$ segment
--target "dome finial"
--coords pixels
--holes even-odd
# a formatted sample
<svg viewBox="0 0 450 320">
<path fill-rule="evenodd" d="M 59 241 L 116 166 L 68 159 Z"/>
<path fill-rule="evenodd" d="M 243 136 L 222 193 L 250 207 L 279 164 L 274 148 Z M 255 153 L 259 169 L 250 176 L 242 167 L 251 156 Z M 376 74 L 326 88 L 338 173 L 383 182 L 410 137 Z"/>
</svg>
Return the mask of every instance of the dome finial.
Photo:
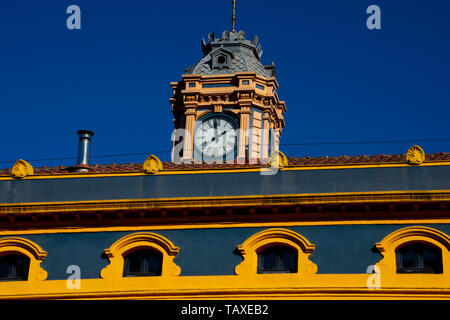
<svg viewBox="0 0 450 320">
<path fill-rule="evenodd" d="M 233 0 L 232 2 L 233 6 L 232 17 L 232 30 L 230 31 L 234 32 L 236 31 L 235 28 L 235 24 L 236 18 L 235 14 L 236 4 L 236 0 Z"/>
</svg>

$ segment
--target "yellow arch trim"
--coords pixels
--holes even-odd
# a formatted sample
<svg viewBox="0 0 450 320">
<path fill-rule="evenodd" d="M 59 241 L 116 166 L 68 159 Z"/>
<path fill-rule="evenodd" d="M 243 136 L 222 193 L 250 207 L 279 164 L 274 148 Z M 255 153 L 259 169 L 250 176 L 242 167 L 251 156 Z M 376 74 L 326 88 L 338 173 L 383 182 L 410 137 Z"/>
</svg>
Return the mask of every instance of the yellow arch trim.
<svg viewBox="0 0 450 320">
<path fill-rule="evenodd" d="M 263 275 L 257 275 L 257 254 L 258 250 L 266 246 L 278 244 L 290 246 L 297 250 L 298 254 L 298 269 L 297 276 L 302 276 L 314 274 L 317 272 L 317 266 L 309 260 L 309 256 L 315 248 L 315 245 L 311 243 L 308 239 L 293 231 L 281 228 L 272 228 L 257 233 L 249 238 L 241 245 L 237 245 L 237 251 L 241 254 L 244 259 L 235 269 L 236 275 L 241 275 L 252 276 L 250 275 L 265 276 Z"/>
<path fill-rule="evenodd" d="M 39 245 L 27 239 L 22 238 L 18 237 L 9 237 L 0 239 L 0 257 L 12 253 L 19 253 L 24 255 L 31 259 L 30 261 L 28 277 L 28 281 L 41 281 L 47 279 L 47 272 L 43 269 L 40 266 L 42 262 L 47 256 L 47 252 L 42 249 Z"/>
<path fill-rule="evenodd" d="M 158 234 L 147 232 L 138 232 L 123 237 L 115 242 L 112 246 L 104 250 L 105 255 L 109 258 L 110 264 L 101 270 L 101 277 L 104 279 L 110 278 L 121 279 L 123 274 L 124 261 L 123 257 L 127 252 L 141 248 L 152 248 L 162 253 L 163 257 L 162 270 L 161 277 L 176 276 L 180 274 L 181 270 L 173 261 L 175 255 L 179 253 L 180 249 L 173 244 L 170 240 Z"/>
<path fill-rule="evenodd" d="M 409 226 L 411 227 L 406 227 L 393 232 L 387 236 L 380 242 L 376 244 L 377 249 L 381 252 L 387 251 L 393 248 L 395 249 L 400 245 L 409 242 L 418 241 L 422 241 L 429 242 L 431 239 L 439 243 L 448 250 L 450 250 L 450 237 L 446 234 L 433 228 L 421 226 Z"/>
<path fill-rule="evenodd" d="M 410 226 L 395 231 L 388 235 L 378 243 L 375 244 L 376 249 L 382 254 L 383 258 L 375 265 L 379 268 L 377 271 L 380 275 L 382 287 L 406 287 L 412 280 L 418 285 L 427 283 L 434 279 L 440 279 L 439 282 L 450 285 L 450 237 L 446 234 L 438 230 L 429 227 L 419 226 Z M 396 255 L 395 250 L 404 244 L 418 242 L 430 244 L 440 249 L 442 253 L 443 270 L 443 274 L 396 274 Z"/>
</svg>

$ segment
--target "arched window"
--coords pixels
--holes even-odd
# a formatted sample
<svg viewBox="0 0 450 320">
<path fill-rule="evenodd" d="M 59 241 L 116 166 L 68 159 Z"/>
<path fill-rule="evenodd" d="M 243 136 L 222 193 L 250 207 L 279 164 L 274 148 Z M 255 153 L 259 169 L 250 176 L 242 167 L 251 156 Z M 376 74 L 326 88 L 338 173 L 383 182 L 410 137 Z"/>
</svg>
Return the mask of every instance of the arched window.
<svg viewBox="0 0 450 320">
<path fill-rule="evenodd" d="M 29 271 L 30 260 L 27 256 L 19 254 L 9 254 L 4 256 L 0 257 L 0 281 L 14 281 L 27 280 Z"/>
<path fill-rule="evenodd" d="M 47 279 L 47 272 L 41 268 L 41 264 L 47 255 L 47 253 L 37 244 L 27 239 L 16 237 L 6 237 L 1 239 L 0 240 L 0 281 L 41 281 Z"/>
<path fill-rule="evenodd" d="M 397 273 L 434 273 L 439 274 L 443 272 L 442 257 L 442 253 L 440 249 L 433 246 L 421 243 L 413 243 L 401 247 L 396 250 L 396 261 Z"/>
<path fill-rule="evenodd" d="M 149 249 L 142 249 L 129 253 L 124 256 L 124 267 L 123 276 L 160 276 L 162 271 L 162 263 L 163 257 L 162 253 L 155 250 Z"/>
<path fill-rule="evenodd" d="M 101 277 L 104 279 L 117 279 L 141 276 L 154 276 L 169 277 L 178 276 L 182 270 L 172 261 L 179 252 L 181 250 L 173 244 L 170 240 L 160 235 L 147 232 L 137 232 L 126 236 L 118 240 L 109 248 L 105 249 L 105 255 L 110 259 L 110 264 L 101 270 Z"/>
<path fill-rule="evenodd" d="M 294 249 L 287 246 L 271 246 L 258 252 L 258 267 L 257 274 L 270 273 L 296 273 L 297 271 L 298 252 Z"/>
<path fill-rule="evenodd" d="M 243 261 L 235 267 L 235 274 L 249 276 L 261 274 L 296 274 L 300 276 L 305 276 L 317 273 L 317 267 L 309 258 L 315 246 L 302 236 L 291 230 L 279 228 L 273 228 L 261 231 L 253 235 L 242 244 L 237 246 L 237 250 L 243 258 Z"/>
<path fill-rule="evenodd" d="M 411 278 L 404 274 L 415 274 L 414 279 L 421 279 L 423 286 L 433 286 L 443 282 L 437 278 L 440 273 L 443 276 L 450 273 L 450 237 L 443 232 L 429 227 L 419 226 L 410 226 L 395 231 L 389 234 L 378 243 L 376 243 L 376 247 L 383 257 L 376 265 L 379 267 L 382 275 L 383 282 L 392 285 L 407 285 Z M 437 274 L 433 277 L 429 274 Z"/>
</svg>

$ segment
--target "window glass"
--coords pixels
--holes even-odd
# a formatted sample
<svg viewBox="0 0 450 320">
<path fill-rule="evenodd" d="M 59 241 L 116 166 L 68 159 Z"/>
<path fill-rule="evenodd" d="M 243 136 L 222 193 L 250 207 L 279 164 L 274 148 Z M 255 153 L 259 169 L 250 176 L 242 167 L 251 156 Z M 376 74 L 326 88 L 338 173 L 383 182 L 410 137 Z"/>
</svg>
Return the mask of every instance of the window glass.
<svg viewBox="0 0 450 320">
<path fill-rule="evenodd" d="M 151 249 L 143 249 L 131 253 L 125 256 L 124 261 L 124 276 L 160 276 L 162 269 L 162 253 Z"/>
<path fill-rule="evenodd" d="M 258 273 L 292 273 L 297 272 L 297 264 L 298 256 L 296 250 L 285 246 L 272 246 L 265 249 L 258 253 Z"/>
<path fill-rule="evenodd" d="M 10 254 L 12 255 L 7 255 L 0 258 L 0 280 L 6 281 L 9 280 L 28 280 L 28 275 L 30 259 L 24 255 L 16 254 Z"/>
<path fill-rule="evenodd" d="M 440 249 L 430 245 L 424 244 L 410 244 L 399 248 L 396 252 L 397 273 L 442 273 L 443 269 L 442 264 L 442 254 Z"/>
</svg>

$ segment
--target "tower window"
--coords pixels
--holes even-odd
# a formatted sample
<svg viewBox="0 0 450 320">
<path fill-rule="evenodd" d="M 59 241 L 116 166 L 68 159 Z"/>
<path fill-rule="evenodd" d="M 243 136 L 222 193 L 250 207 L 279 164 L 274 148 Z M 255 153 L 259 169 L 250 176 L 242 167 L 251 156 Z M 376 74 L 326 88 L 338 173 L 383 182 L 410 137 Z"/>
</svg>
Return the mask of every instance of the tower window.
<svg viewBox="0 0 450 320">
<path fill-rule="evenodd" d="M 161 253 L 155 250 L 149 249 L 140 249 L 142 250 L 135 251 L 129 254 L 124 257 L 124 276 L 160 276 L 162 271 L 162 261 L 163 257 Z"/>
<path fill-rule="evenodd" d="M 27 280 L 28 276 L 30 260 L 29 258 L 23 255 L 17 254 L 10 254 L 0 258 L 0 281 L 10 281 Z"/>
<path fill-rule="evenodd" d="M 271 273 L 297 273 L 297 268 L 298 254 L 296 250 L 286 246 L 271 246 L 271 247 L 264 249 L 258 253 L 258 274 Z"/>
<path fill-rule="evenodd" d="M 419 244 L 410 244 L 402 247 L 396 251 L 396 255 L 397 273 L 436 273 L 438 274 L 443 272 L 442 258 L 442 254 L 441 250 L 433 246 L 423 244 Z"/>
<path fill-rule="evenodd" d="M 212 66 L 211 64 L 212 69 L 217 69 L 230 68 L 230 63 L 233 58 L 233 54 L 230 52 L 224 49 L 218 49 L 218 50 L 211 54 L 212 58 Z"/>
<path fill-rule="evenodd" d="M 226 63 L 226 57 L 224 56 L 220 56 L 217 58 L 217 62 L 220 64 L 222 64 Z"/>
</svg>

